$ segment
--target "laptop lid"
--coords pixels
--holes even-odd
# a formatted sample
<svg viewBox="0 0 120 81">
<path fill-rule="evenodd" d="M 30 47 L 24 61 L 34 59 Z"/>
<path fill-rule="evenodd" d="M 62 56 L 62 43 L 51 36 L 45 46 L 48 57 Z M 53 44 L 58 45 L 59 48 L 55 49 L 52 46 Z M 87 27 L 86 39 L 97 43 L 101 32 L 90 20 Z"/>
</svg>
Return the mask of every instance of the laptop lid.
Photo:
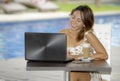
<svg viewBox="0 0 120 81">
<path fill-rule="evenodd" d="M 39 33 L 29 32 L 25 32 L 25 58 L 26 60 L 37 61 L 62 61 L 66 60 L 66 35 L 62 33 Z"/>
</svg>

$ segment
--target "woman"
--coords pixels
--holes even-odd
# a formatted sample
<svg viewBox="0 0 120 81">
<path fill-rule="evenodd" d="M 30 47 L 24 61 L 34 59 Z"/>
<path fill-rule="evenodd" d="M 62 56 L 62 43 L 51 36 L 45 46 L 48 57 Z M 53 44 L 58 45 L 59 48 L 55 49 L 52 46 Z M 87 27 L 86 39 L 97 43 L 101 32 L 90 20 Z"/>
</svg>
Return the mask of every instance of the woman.
<svg viewBox="0 0 120 81">
<path fill-rule="evenodd" d="M 94 16 L 92 11 L 91 8 L 86 5 L 83 5 L 79 6 L 72 10 L 71 14 L 70 15 L 70 28 L 62 30 L 61 29 L 61 33 L 65 33 L 67 36 L 67 46 L 69 49 L 67 53 L 69 54 L 67 54 L 69 58 L 75 58 L 76 60 L 82 58 L 83 56 L 82 51 L 79 51 L 79 54 L 72 54 L 71 51 L 72 50 L 74 49 L 78 51 L 78 49 L 77 49 L 79 46 L 79 50 L 82 50 L 83 43 L 86 42 L 90 44 L 91 45 L 91 49 L 95 50 L 94 51 L 93 53 L 93 50 L 91 55 L 90 53 L 90 58 L 94 59 L 95 60 L 106 60 L 108 57 L 107 53 L 105 49 L 98 39 L 97 38 L 93 33 L 92 31 L 94 22 Z M 70 75 L 70 81 L 90 81 L 91 79 L 90 73 L 86 72 L 71 72 Z"/>
</svg>

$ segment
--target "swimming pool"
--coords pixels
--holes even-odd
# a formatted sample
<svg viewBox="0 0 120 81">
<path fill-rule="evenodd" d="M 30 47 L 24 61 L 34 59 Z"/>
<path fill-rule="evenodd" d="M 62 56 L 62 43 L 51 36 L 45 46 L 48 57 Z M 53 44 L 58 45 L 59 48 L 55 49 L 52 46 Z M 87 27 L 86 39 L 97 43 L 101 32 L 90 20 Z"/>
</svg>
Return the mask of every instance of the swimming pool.
<svg viewBox="0 0 120 81">
<path fill-rule="evenodd" d="M 57 18 L 55 19 L 51 19 L 39 20 L 27 21 L 11 22 L 4 22 L 0 23 L 0 59 L 6 59 L 18 57 L 23 57 L 24 55 L 24 32 L 52 32 L 50 33 L 58 32 L 62 29 L 69 27 L 69 18 L 61 18 L 57 19 Z M 111 45 L 116 46 L 120 46 L 120 31 L 119 33 L 120 27 L 120 14 L 115 14 L 113 15 L 107 15 L 95 16 L 95 23 L 98 24 L 111 24 L 112 26 L 112 41 Z"/>
</svg>

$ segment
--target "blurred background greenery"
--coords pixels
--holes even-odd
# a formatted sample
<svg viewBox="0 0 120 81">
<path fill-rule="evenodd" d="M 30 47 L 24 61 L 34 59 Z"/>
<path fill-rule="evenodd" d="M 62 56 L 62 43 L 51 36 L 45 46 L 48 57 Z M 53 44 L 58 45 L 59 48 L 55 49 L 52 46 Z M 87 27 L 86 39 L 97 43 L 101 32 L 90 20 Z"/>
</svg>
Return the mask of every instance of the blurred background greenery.
<svg viewBox="0 0 120 81">
<path fill-rule="evenodd" d="M 101 4 L 101 5 L 97 7 L 97 6 L 91 3 L 55 3 L 60 7 L 60 11 L 70 12 L 71 10 L 72 9 L 79 5 L 85 5 L 83 4 L 90 6 L 94 12 L 97 12 L 106 11 L 104 12 L 109 11 L 120 11 L 120 5 L 118 4 L 119 5 L 115 4 L 117 5 L 113 4 Z"/>
</svg>

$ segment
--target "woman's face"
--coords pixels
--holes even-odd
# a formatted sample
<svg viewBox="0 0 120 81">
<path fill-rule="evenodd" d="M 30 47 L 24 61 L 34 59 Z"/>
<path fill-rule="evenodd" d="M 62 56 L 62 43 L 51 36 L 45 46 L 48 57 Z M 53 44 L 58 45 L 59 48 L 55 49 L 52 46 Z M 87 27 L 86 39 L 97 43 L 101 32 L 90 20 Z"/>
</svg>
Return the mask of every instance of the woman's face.
<svg viewBox="0 0 120 81">
<path fill-rule="evenodd" d="M 71 14 L 70 23 L 70 28 L 75 31 L 80 30 L 83 28 L 83 24 L 80 11 L 74 11 L 72 15 Z"/>
</svg>

